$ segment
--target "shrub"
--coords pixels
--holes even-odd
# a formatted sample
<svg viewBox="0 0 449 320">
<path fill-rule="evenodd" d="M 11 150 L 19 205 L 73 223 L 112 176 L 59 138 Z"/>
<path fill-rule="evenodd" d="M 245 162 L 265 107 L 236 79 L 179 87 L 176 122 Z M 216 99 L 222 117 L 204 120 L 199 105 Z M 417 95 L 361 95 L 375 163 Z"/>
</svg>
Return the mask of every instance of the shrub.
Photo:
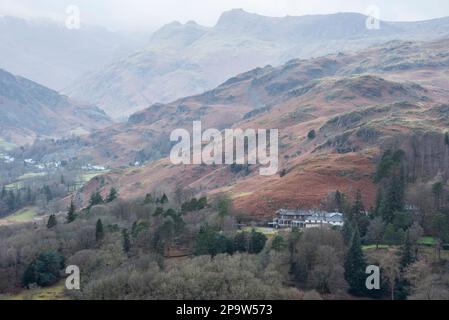
<svg viewBox="0 0 449 320">
<path fill-rule="evenodd" d="M 63 256 L 59 253 L 54 251 L 49 251 L 40 254 L 36 259 L 32 261 L 26 270 L 23 276 L 23 286 L 28 287 L 32 284 L 36 284 L 39 286 L 44 287 L 52 285 L 57 282 L 60 278 L 60 270 L 64 268 L 65 261 Z"/>
<path fill-rule="evenodd" d="M 315 130 L 311 130 L 310 132 L 309 130 L 308 136 L 307 134 L 308 139 L 312 140 L 315 139 L 316 135 L 316 131 Z"/>
</svg>

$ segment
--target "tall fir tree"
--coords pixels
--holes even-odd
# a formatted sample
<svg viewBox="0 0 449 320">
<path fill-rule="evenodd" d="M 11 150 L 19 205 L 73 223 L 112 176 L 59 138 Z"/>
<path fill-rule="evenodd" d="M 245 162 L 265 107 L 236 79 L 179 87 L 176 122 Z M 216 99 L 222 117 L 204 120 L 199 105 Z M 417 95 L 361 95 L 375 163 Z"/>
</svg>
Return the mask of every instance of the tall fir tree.
<svg viewBox="0 0 449 320">
<path fill-rule="evenodd" d="M 362 295 L 366 294 L 366 273 L 365 273 L 367 265 L 364 254 L 363 253 L 360 236 L 358 229 L 356 228 L 353 234 L 349 249 L 346 256 L 344 266 L 345 271 L 344 274 L 346 280 L 349 286 L 349 293 L 356 295 Z"/>
<path fill-rule="evenodd" d="M 99 191 L 96 192 L 93 192 L 91 195 L 89 203 L 89 208 L 90 208 L 97 205 L 105 203 Z"/>
<path fill-rule="evenodd" d="M 144 204 L 147 205 L 147 204 L 151 204 L 155 203 L 155 200 L 154 200 L 152 195 L 150 194 L 146 194 L 146 196 L 144 200 Z"/>
<path fill-rule="evenodd" d="M 359 216 L 363 215 L 365 214 L 365 210 L 362 198 L 362 194 L 360 190 L 357 190 L 354 202 L 352 206 L 351 211 L 353 218 L 357 220 Z"/>
<path fill-rule="evenodd" d="M 338 189 L 335 194 L 335 202 L 338 212 L 342 213 L 344 212 L 346 203 L 345 194 L 340 192 Z"/>
<path fill-rule="evenodd" d="M 396 282 L 394 295 L 396 299 L 403 300 L 407 299 L 407 298 L 410 293 L 410 281 L 406 278 L 405 274 L 407 267 L 416 261 L 414 253 L 413 246 L 410 240 L 408 231 L 403 245 L 401 249 L 400 263 L 399 268 L 400 266 L 400 275 Z"/>
<path fill-rule="evenodd" d="M 101 219 L 98 219 L 97 223 L 96 224 L 96 233 L 95 231 L 96 241 L 98 242 L 102 241 L 104 238 L 104 231 L 103 224 Z"/>
<path fill-rule="evenodd" d="M 367 229 L 369 222 L 368 218 L 366 214 L 365 208 L 363 203 L 362 194 L 360 190 L 357 190 L 354 202 L 350 210 L 350 217 L 352 225 L 359 230 L 361 237 L 365 237 Z"/>
<path fill-rule="evenodd" d="M 349 246 L 351 242 L 354 230 L 354 229 L 351 223 L 348 219 L 345 218 L 344 221 L 343 228 L 342 226 L 341 232 L 345 245 Z"/>
<path fill-rule="evenodd" d="M 122 233 L 123 241 L 123 250 L 126 254 L 130 254 L 129 253 L 131 249 L 131 242 L 128 230 L 127 229 L 123 229 Z"/>
<path fill-rule="evenodd" d="M 160 203 L 163 204 L 168 203 L 169 201 L 169 200 L 166 194 L 164 193 L 160 200 Z"/>
<path fill-rule="evenodd" d="M 405 205 L 404 201 L 405 195 L 405 184 L 404 171 L 402 166 L 397 172 L 393 173 L 387 184 L 386 189 L 386 194 L 382 208 L 382 212 L 381 213 L 384 220 L 387 224 L 393 222 L 396 212 L 400 212 L 404 211 Z"/>
<path fill-rule="evenodd" d="M 374 212 L 374 214 L 377 218 L 378 216 L 382 217 L 384 202 L 383 190 L 379 186 L 377 193 L 375 203 Z"/>
<path fill-rule="evenodd" d="M 401 272 L 402 272 L 410 265 L 415 262 L 415 258 L 413 246 L 410 240 L 409 232 L 407 232 L 405 240 L 403 245 L 401 249 L 401 253 L 400 266 Z"/>
<path fill-rule="evenodd" d="M 57 220 L 55 215 L 53 213 L 49 218 L 47 224 L 47 228 L 50 229 L 56 226 L 57 224 Z"/>
<path fill-rule="evenodd" d="M 110 192 L 106 200 L 106 202 L 110 203 L 111 202 L 118 198 L 118 193 L 116 189 L 111 187 Z"/>
<path fill-rule="evenodd" d="M 76 219 L 76 208 L 72 199 L 71 201 L 67 216 L 67 223 L 71 223 L 75 221 Z"/>
</svg>

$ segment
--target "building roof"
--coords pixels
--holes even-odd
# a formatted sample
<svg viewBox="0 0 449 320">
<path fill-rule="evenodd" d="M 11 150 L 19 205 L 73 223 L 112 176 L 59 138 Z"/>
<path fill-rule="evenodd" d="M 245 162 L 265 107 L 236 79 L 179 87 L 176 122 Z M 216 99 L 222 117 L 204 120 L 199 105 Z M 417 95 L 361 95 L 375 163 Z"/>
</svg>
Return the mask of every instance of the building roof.
<svg viewBox="0 0 449 320">
<path fill-rule="evenodd" d="M 307 216 L 307 220 L 318 220 L 328 222 L 334 222 L 338 223 L 339 222 L 343 222 L 343 215 L 344 214 L 335 212 L 331 213 L 326 212 L 324 213 L 317 213 L 313 214 L 308 217 Z"/>
<path fill-rule="evenodd" d="M 311 216 L 315 214 L 327 214 L 327 212 L 316 210 L 293 210 L 285 209 L 281 209 L 279 210 L 275 213 L 279 215 L 292 216 Z"/>
</svg>

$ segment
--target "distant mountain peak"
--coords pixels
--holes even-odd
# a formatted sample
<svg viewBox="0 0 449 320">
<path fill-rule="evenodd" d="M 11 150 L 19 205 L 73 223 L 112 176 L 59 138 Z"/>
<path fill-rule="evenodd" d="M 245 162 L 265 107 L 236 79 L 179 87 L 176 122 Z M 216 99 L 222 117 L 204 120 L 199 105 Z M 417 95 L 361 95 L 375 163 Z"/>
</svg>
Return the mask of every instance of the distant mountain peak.
<svg viewBox="0 0 449 320">
<path fill-rule="evenodd" d="M 172 21 L 172 22 L 165 25 L 167 27 L 178 27 L 182 26 L 182 23 L 176 20 L 174 21 Z"/>
<path fill-rule="evenodd" d="M 218 27 L 223 26 L 228 26 L 238 24 L 242 22 L 251 21 L 258 19 L 269 18 L 257 14 L 251 13 L 248 12 L 242 9 L 233 9 L 223 12 L 219 18 L 216 26 Z"/>
<path fill-rule="evenodd" d="M 204 29 L 207 27 L 204 27 L 192 20 L 191 20 L 184 24 L 178 21 L 174 21 L 170 23 L 164 25 L 153 34 L 153 36 L 167 35 L 168 34 L 172 32 L 184 31 L 190 29 Z"/>
<path fill-rule="evenodd" d="M 186 25 L 187 26 L 199 26 L 199 25 L 196 21 L 192 20 L 191 20 L 187 22 Z"/>
</svg>

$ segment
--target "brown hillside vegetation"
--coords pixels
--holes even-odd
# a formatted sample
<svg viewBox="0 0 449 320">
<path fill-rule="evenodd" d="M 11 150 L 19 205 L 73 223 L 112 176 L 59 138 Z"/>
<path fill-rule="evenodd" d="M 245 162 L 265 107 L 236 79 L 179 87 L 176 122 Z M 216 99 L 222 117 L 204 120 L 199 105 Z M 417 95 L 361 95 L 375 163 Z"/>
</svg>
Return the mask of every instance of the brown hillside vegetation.
<svg viewBox="0 0 449 320">
<path fill-rule="evenodd" d="M 118 188 L 122 197 L 135 197 L 151 192 L 170 192 L 176 186 L 192 188 L 199 194 L 229 192 L 237 209 L 243 213 L 263 217 L 271 216 L 280 207 L 317 207 L 327 194 L 338 189 L 352 195 L 358 189 L 362 189 L 367 207 L 372 206 L 375 192 L 372 178 L 376 162 L 382 149 L 389 146 L 400 147 L 405 137 L 418 136 L 420 131 L 433 132 L 440 137 L 434 150 L 442 150 L 444 144 L 441 138 L 447 127 L 445 104 L 449 96 L 447 77 L 449 66 L 448 40 L 431 43 L 393 42 L 357 53 L 347 54 L 342 53 L 308 60 L 293 60 L 278 68 L 269 66 L 250 71 L 230 79 L 215 89 L 200 95 L 184 98 L 169 104 L 157 104 L 131 116 L 127 123 L 101 130 L 73 145 L 78 155 L 112 167 L 138 162 L 138 167 L 126 168 L 108 174 L 100 187 L 93 182 L 84 188 L 83 198 L 88 199 L 90 191 L 99 187 L 105 195 L 111 186 Z M 166 157 L 172 145 L 169 140 L 170 132 L 178 127 L 192 130 L 192 121 L 201 120 L 203 129 L 248 128 L 279 129 L 279 171 L 284 176 L 261 177 L 256 165 L 237 173 L 225 166 L 174 166 Z M 418 175 L 428 169 L 435 174 L 435 168 L 415 168 Z M 313 139 L 307 137 L 312 129 L 317 133 Z M 404 146 L 412 158 L 413 148 Z M 55 147 L 53 155 L 58 156 L 59 150 Z"/>
</svg>

